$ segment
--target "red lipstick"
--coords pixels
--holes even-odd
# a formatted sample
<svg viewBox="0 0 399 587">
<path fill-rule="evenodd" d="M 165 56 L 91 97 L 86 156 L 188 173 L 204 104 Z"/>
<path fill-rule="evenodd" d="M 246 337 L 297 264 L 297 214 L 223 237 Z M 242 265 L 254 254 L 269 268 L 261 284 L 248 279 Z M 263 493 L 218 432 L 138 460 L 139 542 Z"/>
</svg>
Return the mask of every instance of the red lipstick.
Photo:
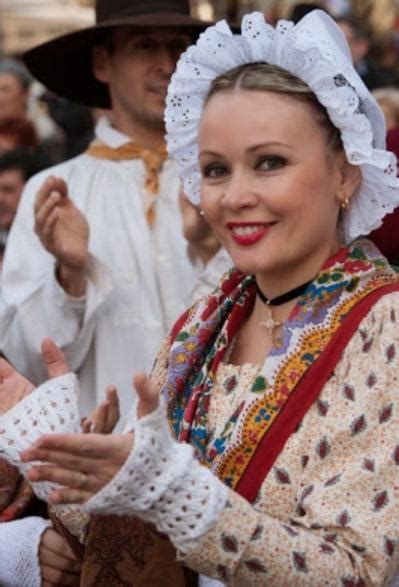
<svg viewBox="0 0 399 587">
<path fill-rule="evenodd" d="M 248 222 L 246 223 L 228 223 L 227 227 L 231 232 L 232 237 L 235 243 L 241 246 L 249 246 L 255 244 L 267 234 L 274 223 L 266 224 L 262 223 Z"/>
</svg>

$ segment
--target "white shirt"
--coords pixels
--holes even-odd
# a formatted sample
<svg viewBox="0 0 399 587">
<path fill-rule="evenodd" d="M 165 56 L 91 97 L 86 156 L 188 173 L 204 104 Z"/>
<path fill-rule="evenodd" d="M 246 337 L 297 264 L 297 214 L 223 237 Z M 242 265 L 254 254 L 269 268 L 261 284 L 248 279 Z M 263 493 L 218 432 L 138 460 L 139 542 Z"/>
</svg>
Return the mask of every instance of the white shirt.
<svg viewBox="0 0 399 587">
<path fill-rule="evenodd" d="M 202 297 L 210 294 L 218 285 L 224 273 L 228 270 L 233 267 L 234 263 L 224 247 L 221 247 L 213 257 L 209 261 L 206 265 L 197 257 L 192 254 L 189 246 L 187 250 L 188 255 L 197 271 L 196 279 L 190 291 L 190 305 L 192 304 Z"/>
<path fill-rule="evenodd" d="M 83 154 L 34 176 L 27 184 L 8 240 L 3 269 L 2 314 L 0 322 L 1 349 L 14 366 L 37 384 L 47 378 L 40 355 L 40 345 L 44 337 L 51 336 L 65 352 L 72 370 L 78 373 L 81 385 L 80 407 L 82 416 L 87 415 L 103 397 L 107 385 L 114 384 L 119 391 L 122 416 L 132 404 L 134 396 L 131 386 L 132 374 L 138 370 L 149 370 L 160 342 L 174 321 L 189 304 L 189 296 L 196 273 L 186 254 L 187 243 L 182 235 L 181 218 L 178 206 L 179 181 L 175 164 L 166 160 L 160 175 L 160 192 L 155 204 L 155 223 L 150 229 L 145 217 L 146 193 L 143 187 L 146 173 L 142 160 L 116 161 L 102 160 Z M 90 253 L 88 285 L 84 299 L 69 298 L 55 279 L 55 258 L 45 251 L 33 230 L 33 207 L 36 194 L 46 177 L 51 175 L 65 178 L 70 196 L 85 215 L 90 225 Z M 131 140 L 102 120 L 97 124 L 96 135 L 104 143 L 115 148 Z"/>
</svg>

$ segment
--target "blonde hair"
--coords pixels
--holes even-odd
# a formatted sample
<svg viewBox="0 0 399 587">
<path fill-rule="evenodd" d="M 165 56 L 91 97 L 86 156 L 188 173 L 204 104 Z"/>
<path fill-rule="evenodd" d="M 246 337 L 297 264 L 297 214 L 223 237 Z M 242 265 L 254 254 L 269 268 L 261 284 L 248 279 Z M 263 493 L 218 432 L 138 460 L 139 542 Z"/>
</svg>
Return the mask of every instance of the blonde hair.
<svg viewBox="0 0 399 587">
<path fill-rule="evenodd" d="M 340 136 L 340 132 L 332 123 L 325 108 L 320 104 L 315 95 L 307 84 L 281 67 L 263 62 L 241 65 L 222 74 L 212 81 L 207 97 L 206 102 L 216 93 L 232 91 L 238 89 L 253 91 L 262 91 L 279 93 L 290 96 L 295 99 L 310 106 L 313 110 L 316 122 L 327 132 L 327 144 L 333 151 L 339 151 L 343 148 Z"/>
</svg>

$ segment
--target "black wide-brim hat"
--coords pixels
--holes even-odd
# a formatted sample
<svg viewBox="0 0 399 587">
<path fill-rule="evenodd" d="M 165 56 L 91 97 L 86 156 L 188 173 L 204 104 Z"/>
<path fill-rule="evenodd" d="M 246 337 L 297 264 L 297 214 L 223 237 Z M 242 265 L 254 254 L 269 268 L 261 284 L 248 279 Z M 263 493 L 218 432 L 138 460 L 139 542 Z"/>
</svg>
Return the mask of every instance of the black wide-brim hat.
<svg viewBox="0 0 399 587">
<path fill-rule="evenodd" d="M 92 62 L 92 49 L 100 40 L 107 29 L 123 26 L 137 27 L 138 32 L 150 27 L 170 27 L 181 28 L 195 39 L 210 23 L 190 17 L 189 0 L 96 0 L 96 25 L 58 37 L 31 49 L 24 54 L 23 59 L 33 76 L 54 93 L 71 100 L 91 107 L 110 108 L 111 104 L 107 84 L 100 82 L 94 77 Z"/>
</svg>

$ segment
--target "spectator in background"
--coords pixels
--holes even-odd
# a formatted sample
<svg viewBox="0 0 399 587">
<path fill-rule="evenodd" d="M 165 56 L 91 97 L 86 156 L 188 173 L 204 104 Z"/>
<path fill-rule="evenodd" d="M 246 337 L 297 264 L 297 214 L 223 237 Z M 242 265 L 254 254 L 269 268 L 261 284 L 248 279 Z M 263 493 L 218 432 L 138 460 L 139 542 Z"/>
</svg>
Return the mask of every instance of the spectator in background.
<svg viewBox="0 0 399 587">
<path fill-rule="evenodd" d="M 0 61 L 0 121 L 25 118 L 27 114 L 27 111 L 31 78 L 24 66 L 18 61 L 10 59 Z"/>
<path fill-rule="evenodd" d="M 149 367 L 162 337 L 187 303 L 196 271 L 187 257 L 178 205 L 179 180 L 176 167 L 168 161 L 164 145 L 163 113 L 167 87 L 180 53 L 204 25 L 188 16 L 189 0 L 181 0 L 171 12 L 167 0 L 156 0 L 153 16 L 144 0 L 130 2 L 127 14 L 125 1 L 97 3 L 97 12 L 102 20 L 97 26 L 57 38 L 31 50 L 24 58 L 31 72 L 54 93 L 85 105 L 112 108 L 113 126 L 104 117 L 97 123 L 95 141 L 85 153 L 32 179 L 25 188 L 20 210 L 10 238 L 9 247 L 13 254 L 6 257 L 4 268 L 3 301 L 8 310 L 9 324 L 1 323 L 4 353 L 35 381 L 40 381 L 44 374 L 36 358 L 40 353 L 40 341 L 47 335 L 58 341 L 85 383 L 80 399 L 83 417 L 93 409 L 111 379 L 120 392 L 123 414 L 134 399 L 127 385 L 133 365 Z M 115 371 L 113 357 L 123 352 L 130 372 Z M 48 62 L 54 55 L 63 67 L 49 71 Z M 169 26 L 162 27 L 163 15 L 169 10 Z M 28 256 L 30 260 L 28 271 L 22 272 Z M 46 310 L 51 299 L 52 317 Z M 109 329 L 114 329 L 115 337 L 109 338 Z M 34 330 L 30 326 L 33 320 L 38 325 Z"/>
<path fill-rule="evenodd" d="M 32 122 L 24 116 L 23 118 L 5 119 L 0 121 L 0 154 L 18 148 L 24 148 L 28 150 L 33 151 L 38 148 L 39 142 L 35 128 Z"/>
<path fill-rule="evenodd" d="M 82 416 L 87 416 L 111 380 L 119 390 L 122 413 L 125 417 L 134 400 L 129 383 L 133 368 L 150 368 L 157 347 L 166 331 L 185 307 L 196 272 L 187 256 L 178 205 L 180 183 L 176 165 L 168 160 L 164 144 L 164 110 L 167 87 L 180 53 L 207 25 L 190 17 L 188 0 L 106 0 L 96 2 L 97 25 L 53 40 L 31 50 L 25 57 L 32 74 L 56 94 L 89 106 L 112 109 L 112 127 L 108 119 L 101 119 L 96 126 L 96 139 L 87 152 L 31 179 L 26 187 L 10 237 L 4 265 L 2 338 L 4 354 L 36 381 L 46 376 L 36 359 L 43 337 L 50 335 L 64 348 L 73 368 L 78 368 L 82 389 L 79 400 Z M 82 519 L 77 534 L 86 546 L 81 585 L 112 585 L 139 585 L 132 575 L 135 569 L 140 575 L 149 571 L 145 565 L 137 566 L 127 550 L 129 543 L 137 544 L 137 526 L 123 519 L 110 520 L 99 518 L 87 527 L 87 520 Z M 14 560 L 7 560 L 6 573 L 23 558 L 37 568 L 37 545 L 42 527 L 39 519 L 34 531 L 36 539 L 28 553 L 15 552 Z M 156 567 L 156 549 L 166 543 L 149 533 L 141 544 L 151 567 Z M 21 520 L 20 530 L 15 522 L 0 526 L 0 550 L 10 543 L 10 533 L 20 533 L 26 521 Z M 155 584 L 180 585 L 172 579 Z M 108 536 L 113 548 L 103 552 Z M 115 553 L 123 556 L 124 562 L 121 566 Z M 168 568 L 157 569 L 167 576 Z M 87 574 L 92 574 L 92 583 L 87 582 Z M 49 69 L 49 61 L 59 65 Z M 141 585 L 154 585 L 149 579 Z"/>
<path fill-rule="evenodd" d="M 8 234 L 17 211 L 18 206 L 23 189 L 25 184 L 30 177 L 41 169 L 40 163 L 34 155 L 23 149 L 15 149 L 0 155 L 0 268 L 2 265 Z"/>
<path fill-rule="evenodd" d="M 32 90 L 32 78 L 22 63 L 15 59 L 0 60 L 0 123 L 15 121 L 21 126 L 25 128 L 25 135 L 28 131 L 29 123 L 33 125 L 41 150 L 46 156 L 48 164 L 59 162 L 64 158 L 63 144 L 64 136 L 61 130 L 39 103 Z M 17 146 L 30 146 L 22 144 Z"/>
<path fill-rule="evenodd" d="M 369 33 L 363 26 L 350 15 L 337 17 L 336 21 L 347 41 L 351 52 L 354 66 L 363 81 L 368 88 L 372 89 L 399 84 L 399 74 L 393 69 L 376 63 L 370 58 L 371 40 Z"/>
</svg>

